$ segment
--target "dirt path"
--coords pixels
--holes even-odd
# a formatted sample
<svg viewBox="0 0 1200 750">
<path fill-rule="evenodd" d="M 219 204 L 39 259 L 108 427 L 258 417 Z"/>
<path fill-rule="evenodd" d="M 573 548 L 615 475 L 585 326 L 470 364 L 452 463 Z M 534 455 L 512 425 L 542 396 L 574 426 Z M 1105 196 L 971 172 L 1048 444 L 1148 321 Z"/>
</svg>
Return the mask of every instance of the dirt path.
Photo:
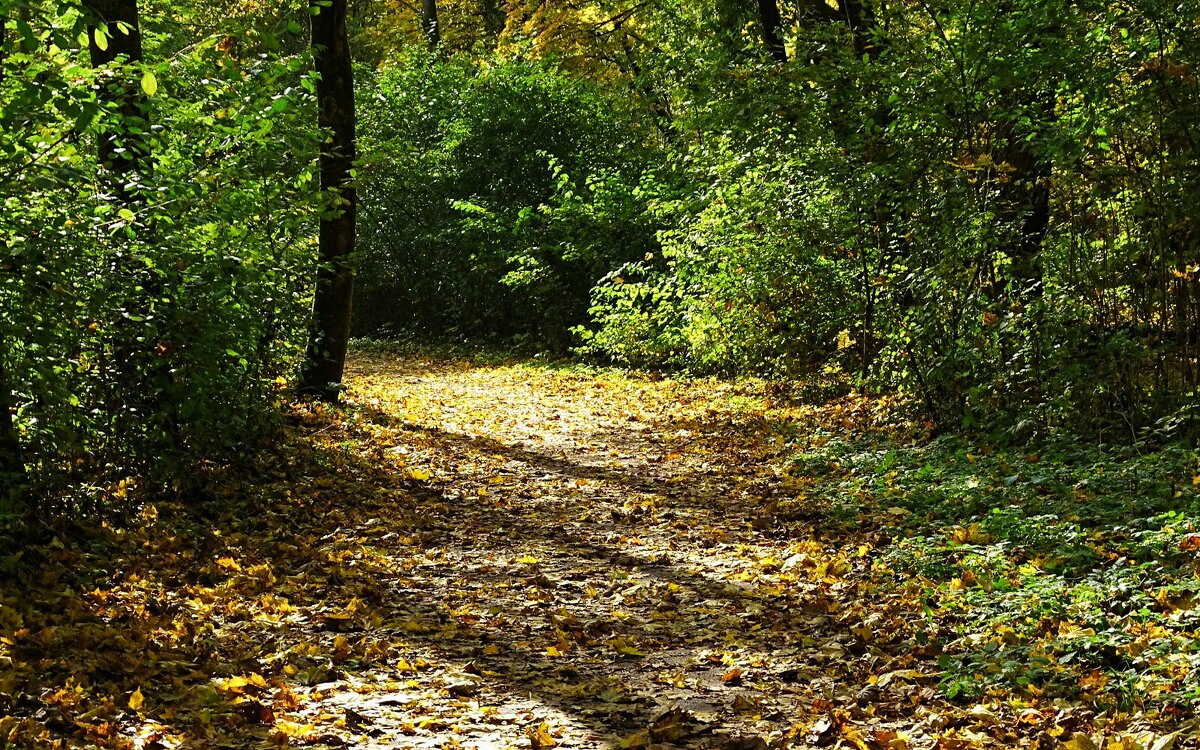
<svg viewBox="0 0 1200 750">
<path fill-rule="evenodd" d="M 372 566 L 397 575 L 380 577 L 384 629 L 401 633 L 400 670 L 359 676 L 405 685 L 398 693 L 369 688 L 360 696 L 334 689 L 326 702 L 351 709 L 369 731 L 356 741 L 363 747 L 694 747 L 747 748 L 834 740 L 839 729 L 827 716 L 834 706 L 885 741 L 895 738 L 886 720 L 858 695 L 885 662 L 840 622 L 841 599 L 854 588 L 840 578 L 854 563 L 827 553 L 819 542 L 780 529 L 771 513 L 771 501 L 797 489 L 778 473 L 778 436 L 763 415 L 761 399 L 713 382 L 680 384 L 566 374 L 537 369 L 450 367 L 361 355 L 353 361 L 350 390 L 381 426 L 381 462 L 427 486 L 430 494 L 416 510 L 420 528 L 414 547 L 374 545 Z"/>
<path fill-rule="evenodd" d="M 960 750 L 1007 747 L 1144 750 L 1198 748 L 1196 722 L 1174 705 L 1142 712 L 1135 692 L 1114 704 L 1097 659 L 1161 675 L 1160 688 L 1190 677 L 1184 661 L 1134 644 L 1077 658 L 1106 610 L 1046 612 L 1039 594 L 1060 580 L 1034 566 L 1055 562 L 1045 543 L 1077 527 L 1054 522 L 1041 495 L 1001 489 L 1023 482 L 1003 455 L 981 469 L 970 455 L 937 454 L 948 474 L 941 485 L 921 485 L 926 457 L 909 457 L 906 477 L 892 467 L 903 433 L 885 418 L 887 404 L 859 396 L 811 407 L 770 405 L 761 386 L 643 379 L 626 375 L 359 354 L 351 360 L 348 409 L 292 406 L 288 428 L 237 466 L 203 469 L 174 495 L 124 485 L 99 489 L 124 516 L 55 523 L 0 553 L 0 745 L 7 750 L 186 750 L 272 748 L 525 748 L 774 750 L 837 747 L 865 750 Z M 1145 624 L 1140 611 L 1116 625 L 1144 643 L 1191 644 L 1191 599 L 1158 598 L 1166 626 Z M 1063 554 L 1108 554 L 1105 573 L 1120 572 L 1130 546 L 1089 533 Z M 984 554 L 1011 554 L 1026 580 L 975 575 Z M 1184 564 L 1197 535 L 1183 525 L 1160 533 Z M 975 499 L 1006 511 L 955 525 L 958 502 Z M 1029 522 L 1011 510 L 1025 500 L 1051 536 L 1028 540 Z M 935 508 L 928 495 L 959 480 L 968 487 Z M 1078 487 L 1064 482 L 1065 502 L 1076 503 Z"/>
<path fill-rule="evenodd" d="M 811 481 L 780 470 L 804 412 L 765 410 L 761 393 L 712 381 L 682 383 L 514 366 L 494 367 L 358 354 L 350 367 L 350 409 L 296 408 L 289 432 L 256 458 L 256 470 L 199 477 L 202 503 L 186 491 L 177 501 L 126 502 L 132 515 L 115 524 L 70 525 L 0 561 L 0 744 L 13 748 L 120 748 L 124 750 L 198 750 L 202 748 L 722 748 L 726 750 L 821 746 L 930 748 L 949 731 L 930 660 L 917 661 L 905 610 L 864 589 L 867 535 L 830 535 L 818 521 L 783 512 Z M 974 746 L 1003 746 L 1000 729 L 972 740 Z"/>
</svg>

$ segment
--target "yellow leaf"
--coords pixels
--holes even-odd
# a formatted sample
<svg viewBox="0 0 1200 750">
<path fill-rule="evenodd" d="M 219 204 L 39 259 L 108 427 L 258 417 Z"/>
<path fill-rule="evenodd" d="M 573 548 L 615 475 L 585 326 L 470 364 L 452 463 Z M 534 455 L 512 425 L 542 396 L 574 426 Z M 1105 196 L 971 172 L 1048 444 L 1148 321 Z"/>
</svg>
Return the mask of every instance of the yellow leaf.
<svg viewBox="0 0 1200 750">
<path fill-rule="evenodd" d="M 417 673 L 417 668 L 405 659 L 400 659 L 398 663 L 395 666 L 395 670 L 399 673 L 403 674 L 408 673 Z"/>
<path fill-rule="evenodd" d="M 779 570 L 783 565 L 783 560 L 773 555 L 769 555 L 759 559 L 758 562 L 759 567 L 768 572 Z"/>
<path fill-rule="evenodd" d="M 152 72 L 148 70 L 144 72 L 141 81 L 141 87 L 147 96 L 152 97 L 157 93 L 158 85 L 156 78 Z"/>
<path fill-rule="evenodd" d="M 139 687 L 131 695 L 128 701 L 128 705 L 131 710 L 140 711 L 144 704 L 144 697 Z"/>
<path fill-rule="evenodd" d="M 270 737 L 270 742 L 277 745 L 285 746 L 289 744 L 289 739 L 297 739 L 303 741 L 316 732 L 316 727 L 311 724 L 301 724 L 291 721 L 281 720 L 275 724 L 276 730 Z"/>
<path fill-rule="evenodd" d="M 427 481 L 430 479 L 431 475 L 428 470 L 417 468 L 410 468 L 405 471 L 408 478 L 418 481 Z"/>
<path fill-rule="evenodd" d="M 245 688 L 249 686 L 251 682 L 240 676 L 234 676 L 218 684 L 217 689 L 227 693 L 240 694 L 245 693 Z"/>
<path fill-rule="evenodd" d="M 961 544 L 971 544 L 980 545 L 989 544 L 995 541 L 995 537 L 983 530 L 979 523 L 973 523 L 965 528 L 960 527 L 953 530 L 951 537 L 954 542 Z"/>
<path fill-rule="evenodd" d="M 536 557 L 532 556 L 528 554 L 524 554 L 517 558 L 516 562 L 522 564 L 527 564 L 531 565 L 539 563 L 540 559 Z"/>
<path fill-rule="evenodd" d="M 535 728 L 526 729 L 526 733 L 532 747 L 536 750 L 542 748 L 555 748 L 558 744 L 556 740 L 552 735 L 548 724 L 544 722 Z"/>
<path fill-rule="evenodd" d="M 1098 750 L 1098 747 L 1091 737 L 1083 733 L 1075 733 L 1071 739 L 1062 744 L 1063 750 Z"/>
</svg>

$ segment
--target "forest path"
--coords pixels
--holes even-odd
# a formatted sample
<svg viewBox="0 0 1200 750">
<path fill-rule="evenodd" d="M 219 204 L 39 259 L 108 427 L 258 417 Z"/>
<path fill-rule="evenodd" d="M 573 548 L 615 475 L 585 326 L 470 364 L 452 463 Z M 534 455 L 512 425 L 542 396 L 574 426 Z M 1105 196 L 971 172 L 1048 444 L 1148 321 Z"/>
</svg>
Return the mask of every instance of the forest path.
<svg viewBox="0 0 1200 750">
<path fill-rule="evenodd" d="M 928 748 L 968 724 L 939 696 L 935 658 L 913 642 L 920 606 L 870 584 L 873 533 L 830 520 L 800 501 L 815 480 L 783 469 L 802 441 L 839 431 L 851 440 L 863 415 L 844 405 L 774 408 L 758 384 L 655 380 L 623 374 L 358 354 L 350 362 L 348 406 L 295 405 L 282 438 L 249 456 L 251 471 L 213 468 L 172 500 L 150 491 L 135 500 L 124 484 L 103 490 L 129 514 L 113 522 L 64 525 L 0 561 L 0 744 L 15 748 L 86 747 L 158 750 L 217 748 L 715 748 L 726 750 L 821 746 Z M 970 726 L 996 729 L 969 735 L 974 746 L 1002 746 L 1009 736 L 986 709 L 969 717 Z"/>
<path fill-rule="evenodd" d="M 352 696 L 333 689 L 325 702 L 348 707 L 369 731 L 357 740 L 362 747 L 708 747 L 753 748 L 831 742 L 850 724 L 848 736 L 895 738 L 892 723 L 869 702 L 868 676 L 888 671 L 888 657 L 862 644 L 884 616 L 853 607 L 855 585 L 842 578 L 856 566 L 840 539 L 828 549 L 810 533 L 787 529 L 775 519 L 775 502 L 798 491 L 797 482 L 780 471 L 786 424 L 769 415 L 761 393 L 715 381 L 653 381 L 612 373 L 584 374 L 531 367 L 482 367 L 363 354 L 352 359 L 349 381 L 351 397 L 373 426 L 376 466 L 421 486 L 417 505 L 369 530 L 381 540 L 397 534 L 412 545 L 372 544 L 371 561 L 388 593 L 377 601 L 377 627 L 397 635 L 400 645 L 385 683 L 405 685 L 398 703 L 391 689 Z"/>
</svg>

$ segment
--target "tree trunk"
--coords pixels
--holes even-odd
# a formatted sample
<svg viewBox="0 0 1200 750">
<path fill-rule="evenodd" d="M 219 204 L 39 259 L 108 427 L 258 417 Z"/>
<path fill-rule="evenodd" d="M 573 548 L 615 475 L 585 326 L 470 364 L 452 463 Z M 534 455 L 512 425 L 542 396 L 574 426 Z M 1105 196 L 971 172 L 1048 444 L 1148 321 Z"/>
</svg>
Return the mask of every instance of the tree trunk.
<svg viewBox="0 0 1200 750">
<path fill-rule="evenodd" d="M 140 80 L 127 76 L 122 79 L 100 83 L 100 99 L 114 105 L 120 117 L 119 127 L 99 135 L 98 151 L 100 163 L 112 180 L 115 191 L 124 200 L 128 200 L 132 179 L 147 166 L 149 153 L 141 133 L 146 131 L 141 105 Z M 139 63 L 143 58 L 137 0 L 85 0 L 84 5 L 93 18 L 94 23 L 88 26 L 90 60 L 93 67 L 99 68 L 123 57 L 127 63 Z M 96 40 L 101 34 L 105 41 L 103 47 Z"/>
<path fill-rule="evenodd" d="M 481 14 L 485 31 L 493 44 L 497 42 L 505 27 L 506 15 L 501 0 L 481 0 Z"/>
<path fill-rule="evenodd" d="M 773 59 L 778 63 L 785 64 L 788 60 L 782 29 L 782 22 L 777 0 L 758 0 L 759 15 L 762 27 L 764 42 Z"/>
<path fill-rule="evenodd" d="M 862 0 L 843 0 L 840 4 L 841 13 L 847 26 L 852 33 L 853 45 L 856 56 L 860 58 L 867 54 L 872 60 L 878 56 L 878 51 L 874 49 L 871 38 L 871 29 L 875 21 L 873 13 L 870 7 L 863 4 Z"/>
<path fill-rule="evenodd" d="M 0 82 L 3 82 L 6 73 L 4 67 L 7 61 L 6 34 L 6 29 L 8 18 L 8 14 L 0 14 Z"/>
<path fill-rule="evenodd" d="M 440 43 L 440 33 L 438 15 L 437 0 L 422 0 L 421 20 L 424 33 L 425 33 L 428 45 L 431 51 L 436 50 Z"/>
<path fill-rule="evenodd" d="M 320 10 L 312 19 L 312 39 L 316 70 L 320 75 L 317 90 L 320 127 L 331 134 L 322 146 L 319 159 L 321 189 L 336 202 L 336 211 L 321 218 L 319 230 L 319 264 L 314 297 L 312 325 L 299 392 L 330 402 L 338 400 L 349 336 L 353 290 L 356 207 L 356 192 L 350 177 L 355 157 L 355 112 L 351 59 L 346 29 L 347 0 L 334 0 L 328 6 L 312 0 L 312 7 Z"/>
<path fill-rule="evenodd" d="M 0 510 L 18 507 L 24 492 L 27 480 L 23 456 L 13 414 L 12 391 L 11 384 L 4 359 L 5 348 L 0 346 Z"/>
<path fill-rule="evenodd" d="M 1010 301 L 1022 304 L 1043 297 L 1043 247 L 1050 221 L 1050 185 L 1053 164 L 1044 142 L 1044 129 L 1051 128 L 1055 118 L 1056 95 L 1058 75 L 1051 68 L 1040 66 L 1040 70 L 1032 76 L 1013 81 L 1011 89 L 1005 93 L 1011 95 L 1010 116 L 1003 117 L 996 127 L 1001 137 L 999 152 L 994 157 L 998 165 L 1006 164 L 1009 168 L 999 187 L 998 218 L 1014 227 L 1017 234 L 1005 248 L 1010 259 L 1009 288 L 1005 291 Z M 1064 42 L 1061 23 L 1054 16 L 1049 21 L 1026 33 L 1032 33 L 1030 44 L 1033 50 L 1050 49 Z M 1020 132 L 1015 113 L 1024 113 L 1034 125 L 1034 132 Z M 1015 12 L 1007 2 L 1002 8 L 1004 13 Z M 1047 7 L 1053 10 L 1058 6 L 1050 2 Z"/>
<path fill-rule="evenodd" d="M 1018 227 L 1016 236 L 1008 247 L 1010 262 L 1010 283 L 1014 287 L 1009 293 L 1014 300 L 1027 300 L 1041 297 L 1043 289 L 1042 249 L 1049 225 L 1051 163 L 1026 142 L 1019 140 L 1001 153 L 1001 159 L 1013 168 L 1008 183 L 1000 189 L 1001 216 L 1007 216 Z"/>
</svg>

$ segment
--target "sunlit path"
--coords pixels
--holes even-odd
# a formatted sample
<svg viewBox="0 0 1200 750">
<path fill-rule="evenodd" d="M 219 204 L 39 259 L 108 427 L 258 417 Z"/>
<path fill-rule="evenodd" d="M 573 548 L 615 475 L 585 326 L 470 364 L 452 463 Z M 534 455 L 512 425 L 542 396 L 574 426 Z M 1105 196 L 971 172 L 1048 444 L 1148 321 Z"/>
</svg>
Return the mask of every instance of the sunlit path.
<svg viewBox="0 0 1200 750">
<path fill-rule="evenodd" d="M 1016 513 L 961 524 L 959 506 L 940 522 L 919 469 L 891 470 L 914 459 L 878 421 L 886 406 L 863 399 L 808 405 L 777 400 L 762 383 L 655 379 L 619 373 L 359 353 L 352 358 L 346 408 L 296 407 L 281 443 L 260 455 L 251 474 L 214 478 L 207 504 L 148 503 L 122 529 L 63 527 L 71 543 L 51 540 L 7 564 L 14 577 L 0 591 L 9 671 L 0 686 L 15 698 L 0 725 L 17 746 L 373 748 L 722 748 L 729 750 L 796 747 L 939 748 L 1043 746 L 1044 737 L 1124 737 L 1145 747 L 1189 747 L 1185 723 L 1163 724 L 1171 712 L 1130 711 L 1074 650 L 1096 615 L 1080 607 L 1037 622 L 1004 613 L 1027 611 L 1052 584 L 1050 544 L 1068 561 L 1101 549 L 1099 532 L 1076 537 L 1048 498 L 1039 498 L 1037 530 Z M 936 454 L 947 477 L 939 488 L 1005 486 L 1009 463 Z M 1127 631 L 1186 652 L 1193 641 L 1183 614 L 1166 627 Z M 793 456 L 799 445 L 844 445 L 841 461 L 867 461 L 862 472 Z M 1024 554 L 1048 570 L 1024 564 L 1025 588 L 982 576 Z M 1175 548 L 1192 549 L 1194 535 L 1178 524 L 1162 528 Z M 1184 614 L 1190 602 L 1162 596 L 1156 607 Z M 1045 654 L 1063 654 L 1058 673 L 1044 672 Z M 1110 564 L 1108 575 L 1144 570 L 1135 563 Z M 1163 668 L 1159 686 L 1186 676 Z M 996 535 L 1023 533 L 1019 549 Z"/>
</svg>

